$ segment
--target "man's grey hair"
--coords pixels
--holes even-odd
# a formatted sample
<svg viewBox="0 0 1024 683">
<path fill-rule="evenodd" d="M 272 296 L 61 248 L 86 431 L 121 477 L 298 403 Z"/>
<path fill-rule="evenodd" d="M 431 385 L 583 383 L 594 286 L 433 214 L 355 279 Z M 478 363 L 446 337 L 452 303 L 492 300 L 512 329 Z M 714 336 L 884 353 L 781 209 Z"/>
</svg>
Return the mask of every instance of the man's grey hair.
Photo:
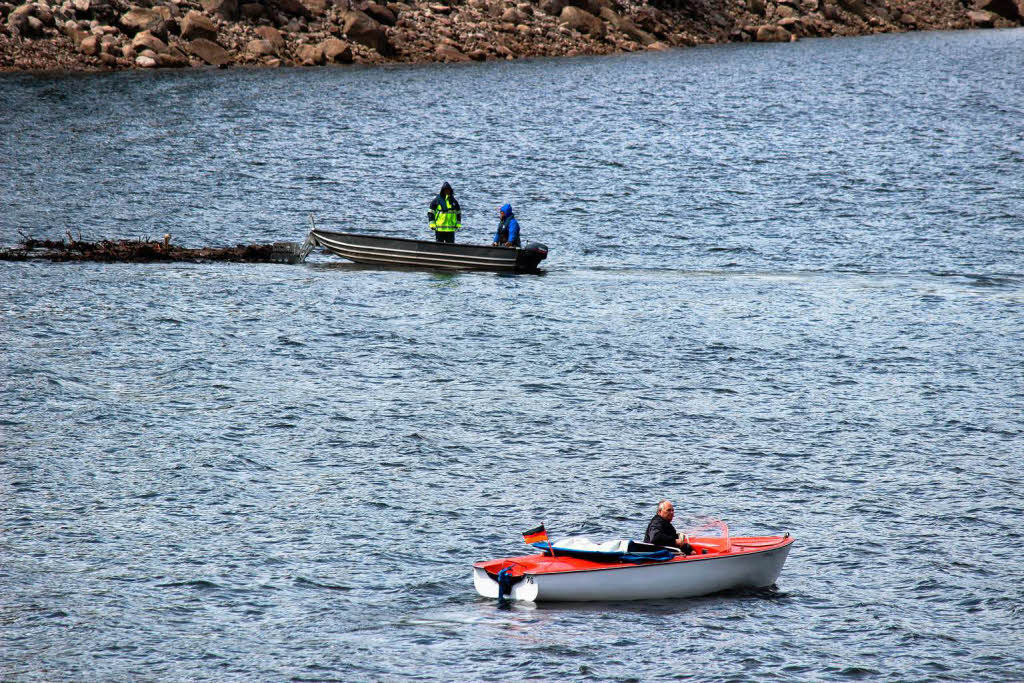
<svg viewBox="0 0 1024 683">
<path fill-rule="evenodd" d="M 662 498 L 664 499 L 659 500 L 658 504 L 657 505 L 657 511 L 660 512 L 666 504 L 670 502 L 668 499 Z"/>
</svg>

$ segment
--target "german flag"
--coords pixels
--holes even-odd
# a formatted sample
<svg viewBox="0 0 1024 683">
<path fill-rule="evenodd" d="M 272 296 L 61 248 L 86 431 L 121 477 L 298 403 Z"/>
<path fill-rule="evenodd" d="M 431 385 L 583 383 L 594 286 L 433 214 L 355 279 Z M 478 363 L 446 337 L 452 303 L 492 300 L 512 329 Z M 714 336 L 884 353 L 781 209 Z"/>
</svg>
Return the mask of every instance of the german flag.
<svg viewBox="0 0 1024 683">
<path fill-rule="evenodd" d="M 548 537 L 547 533 L 543 524 L 523 532 L 524 541 L 528 544 L 532 544 L 536 542 L 547 541 Z"/>
</svg>

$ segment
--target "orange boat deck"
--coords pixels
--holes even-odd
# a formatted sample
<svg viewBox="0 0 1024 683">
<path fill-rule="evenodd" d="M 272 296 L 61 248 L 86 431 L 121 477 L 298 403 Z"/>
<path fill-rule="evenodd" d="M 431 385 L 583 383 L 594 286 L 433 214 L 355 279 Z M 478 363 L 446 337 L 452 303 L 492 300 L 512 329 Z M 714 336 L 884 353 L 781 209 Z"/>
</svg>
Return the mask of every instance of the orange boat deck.
<svg viewBox="0 0 1024 683">
<path fill-rule="evenodd" d="M 557 548 L 554 557 L 546 553 L 510 558 L 502 558 L 474 563 L 474 567 L 485 570 L 489 575 L 496 576 L 500 571 L 508 569 L 507 576 L 518 577 L 527 574 L 541 574 L 595 570 L 602 570 L 627 566 L 640 566 L 652 563 L 646 562 L 642 563 L 621 561 L 596 561 L 582 558 L 557 555 Z M 752 553 L 784 546 L 795 540 L 788 536 L 738 537 L 730 539 L 714 538 L 690 538 L 690 544 L 697 552 L 691 555 L 680 555 L 660 564 L 698 561 Z"/>
</svg>

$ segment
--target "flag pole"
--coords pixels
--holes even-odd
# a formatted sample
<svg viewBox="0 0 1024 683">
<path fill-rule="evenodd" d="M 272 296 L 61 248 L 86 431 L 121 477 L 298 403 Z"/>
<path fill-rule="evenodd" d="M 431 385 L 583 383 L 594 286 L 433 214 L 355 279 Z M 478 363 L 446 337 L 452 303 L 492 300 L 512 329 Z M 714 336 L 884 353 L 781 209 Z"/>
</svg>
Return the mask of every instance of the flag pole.
<svg viewBox="0 0 1024 683">
<path fill-rule="evenodd" d="M 545 540 L 547 540 L 550 555 L 553 557 L 556 557 L 548 534 L 545 525 Z M 542 521 L 542 525 L 544 524 Z"/>
</svg>

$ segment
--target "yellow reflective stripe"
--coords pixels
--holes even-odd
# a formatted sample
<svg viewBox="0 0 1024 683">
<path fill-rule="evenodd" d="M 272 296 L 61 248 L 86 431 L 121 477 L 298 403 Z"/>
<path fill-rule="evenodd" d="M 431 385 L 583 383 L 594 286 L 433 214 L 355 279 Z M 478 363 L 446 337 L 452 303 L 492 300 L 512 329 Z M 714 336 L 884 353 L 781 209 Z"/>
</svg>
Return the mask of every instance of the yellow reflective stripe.
<svg viewBox="0 0 1024 683">
<path fill-rule="evenodd" d="M 452 204 L 450 200 L 447 196 L 442 196 L 437 210 L 435 216 L 436 229 L 445 232 L 452 232 L 459 227 L 458 215 L 456 211 L 452 210 Z"/>
</svg>

